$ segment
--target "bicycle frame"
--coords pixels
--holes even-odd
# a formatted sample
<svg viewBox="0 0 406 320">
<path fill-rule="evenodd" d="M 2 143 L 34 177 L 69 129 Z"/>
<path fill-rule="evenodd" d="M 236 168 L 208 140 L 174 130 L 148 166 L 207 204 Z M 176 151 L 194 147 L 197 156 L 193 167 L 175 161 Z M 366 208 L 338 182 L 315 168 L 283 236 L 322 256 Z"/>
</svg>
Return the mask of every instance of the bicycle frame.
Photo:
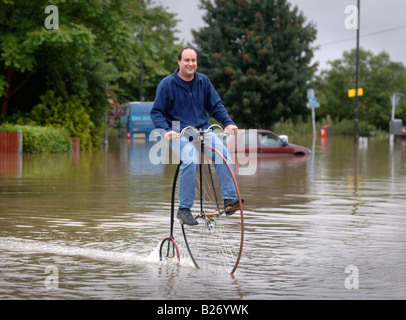
<svg viewBox="0 0 406 320">
<path fill-rule="evenodd" d="M 219 125 L 215 124 L 211 124 L 206 130 L 198 130 L 194 127 L 192 126 L 188 126 L 183 129 L 180 134 L 182 136 L 188 129 L 192 129 L 194 131 L 199 134 L 200 147 L 200 151 L 199 172 L 200 180 L 199 178 L 200 200 L 200 216 L 204 218 L 203 205 L 203 198 L 202 200 L 203 194 L 202 189 L 203 189 L 201 176 L 202 177 L 203 154 L 204 146 L 205 146 L 204 139 L 204 134 L 210 131 L 214 127 L 218 127 L 223 132 L 223 128 Z M 212 182 L 213 184 L 213 181 L 211 177 Z"/>
<path fill-rule="evenodd" d="M 166 240 L 170 240 L 168 242 L 167 254 L 170 250 L 170 243 L 171 241 L 176 248 L 178 257 L 178 262 L 180 259 L 179 250 L 173 236 L 174 230 L 175 213 L 175 209 L 174 205 L 175 205 L 176 184 L 178 175 L 180 168 L 181 162 L 176 169 L 172 186 L 171 203 L 170 228 L 170 233 L 169 237 L 164 238 L 161 244 L 160 251 L 160 260 L 162 260 L 162 251 L 163 245 Z M 184 128 L 180 134 L 180 136 L 185 134 L 186 130 L 191 129 L 198 133 L 199 133 L 200 147 L 202 151 L 204 147 L 204 134 L 210 130 L 214 126 L 218 127 L 222 129 L 219 125 L 212 125 L 206 130 L 199 130 L 199 132 L 196 128 L 189 126 Z M 202 170 L 203 152 L 201 152 L 200 155 L 199 174 L 201 178 L 202 175 Z M 200 215 L 203 216 L 203 212 L 202 193 L 200 191 Z M 195 265 L 199 268 L 197 263 L 193 257 L 193 255 L 190 255 Z M 202 179 L 199 179 L 200 181 L 199 187 L 201 191 L 203 187 L 202 184 Z M 186 242 L 187 248 L 188 246 L 187 239 L 185 235 L 183 236 Z M 184 229 L 182 227 L 182 231 L 184 234 Z"/>
</svg>

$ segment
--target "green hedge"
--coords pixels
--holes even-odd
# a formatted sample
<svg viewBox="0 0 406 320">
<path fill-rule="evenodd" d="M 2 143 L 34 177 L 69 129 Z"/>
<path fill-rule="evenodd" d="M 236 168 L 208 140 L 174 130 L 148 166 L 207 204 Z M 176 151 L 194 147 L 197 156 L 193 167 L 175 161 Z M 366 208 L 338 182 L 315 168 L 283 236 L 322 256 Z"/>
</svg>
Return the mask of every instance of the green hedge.
<svg viewBox="0 0 406 320">
<path fill-rule="evenodd" d="M 312 122 L 309 116 L 306 122 L 301 119 L 303 118 L 299 117 L 294 123 L 292 119 L 282 120 L 272 125 L 271 130 L 278 134 L 285 134 L 291 136 L 298 134 L 302 135 L 307 134 L 312 134 L 313 130 Z M 345 119 L 333 121 L 328 115 L 327 117 L 319 120 L 316 124 L 316 130 L 317 134 L 320 134 L 320 129 L 322 125 L 330 125 L 332 135 L 346 135 L 350 136 L 354 135 L 354 120 L 350 119 Z M 360 136 L 368 137 L 379 136 L 385 136 L 386 132 L 379 130 L 374 126 L 363 120 L 360 120 L 358 126 Z"/>
<path fill-rule="evenodd" d="M 20 129 L 23 133 L 23 153 L 35 154 L 40 153 L 64 153 L 72 151 L 72 142 L 71 142 L 69 130 L 57 128 L 36 126 L 23 125 L 1 124 L 0 127 L 0 132 L 16 132 Z"/>
</svg>

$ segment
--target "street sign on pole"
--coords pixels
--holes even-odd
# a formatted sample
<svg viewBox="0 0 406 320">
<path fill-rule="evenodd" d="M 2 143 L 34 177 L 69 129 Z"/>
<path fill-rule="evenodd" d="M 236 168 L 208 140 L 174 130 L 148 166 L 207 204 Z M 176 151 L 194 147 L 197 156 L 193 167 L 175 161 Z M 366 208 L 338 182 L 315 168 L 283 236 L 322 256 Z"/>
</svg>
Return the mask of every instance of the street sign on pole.
<svg viewBox="0 0 406 320">
<path fill-rule="evenodd" d="M 320 107 L 320 103 L 315 100 L 314 101 L 310 100 L 309 99 L 309 103 L 307 103 L 307 108 L 311 109 L 312 108 L 318 108 Z"/>
<path fill-rule="evenodd" d="M 390 98 L 390 99 L 392 103 L 392 115 L 391 119 L 394 120 L 395 115 L 395 111 L 396 107 L 398 104 L 400 100 L 400 98 L 404 95 L 401 93 L 393 93 Z"/>
<path fill-rule="evenodd" d="M 307 96 L 309 101 L 307 104 L 307 108 L 311 109 L 312 119 L 313 131 L 313 135 L 315 138 L 316 134 L 315 117 L 315 108 L 319 108 L 320 106 L 319 101 L 318 103 L 315 94 L 315 90 L 314 88 L 310 88 L 308 89 L 307 90 Z"/>
<path fill-rule="evenodd" d="M 356 89 L 352 89 L 348 90 L 348 97 L 355 97 L 356 95 Z M 358 88 L 358 96 L 363 96 L 363 88 Z"/>
<path fill-rule="evenodd" d="M 400 93 L 393 93 L 393 94 L 390 98 L 392 102 L 392 104 L 396 107 L 399 102 L 401 97 L 404 95 Z"/>
<path fill-rule="evenodd" d="M 309 100 L 313 98 L 315 98 L 315 89 L 311 88 L 307 89 L 307 96 Z"/>
</svg>

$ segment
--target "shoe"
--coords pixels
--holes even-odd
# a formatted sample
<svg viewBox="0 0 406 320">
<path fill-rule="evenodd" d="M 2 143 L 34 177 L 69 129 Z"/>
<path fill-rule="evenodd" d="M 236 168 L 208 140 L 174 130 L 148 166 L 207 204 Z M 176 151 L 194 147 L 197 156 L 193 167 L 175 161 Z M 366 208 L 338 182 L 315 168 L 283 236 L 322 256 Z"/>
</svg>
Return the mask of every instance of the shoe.
<svg viewBox="0 0 406 320">
<path fill-rule="evenodd" d="M 240 209 L 240 206 L 239 199 L 225 199 L 224 202 L 224 206 L 226 215 L 231 215 L 235 213 L 236 211 Z M 241 199 L 241 203 L 244 203 L 244 199 Z"/>
<path fill-rule="evenodd" d="M 179 208 L 177 213 L 177 217 L 181 222 L 181 223 L 192 226 L 193 225 L 198 225 L 198 223 L 194 217 L 192 215 L 190 209 L 186 208 Z"/>
</svg>

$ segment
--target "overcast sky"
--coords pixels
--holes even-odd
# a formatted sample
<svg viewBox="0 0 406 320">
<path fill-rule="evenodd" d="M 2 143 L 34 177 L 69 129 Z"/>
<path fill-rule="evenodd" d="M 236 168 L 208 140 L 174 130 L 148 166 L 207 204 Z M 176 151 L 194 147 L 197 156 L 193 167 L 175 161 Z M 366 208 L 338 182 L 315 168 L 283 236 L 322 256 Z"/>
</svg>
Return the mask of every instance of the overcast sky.
<svg viewBox="0 0 406 320">
<path fill-rule="evenodd" d="M 361 0 L 360 9 L 361 16 L 360 21 L 360 46 L 365 49 L 370 50 L 376 54 L 385 51 L 389 54 L 392 61 L 399 61 L 406 65 L 406 0 Z M 328 68 L 327 61 L 341 58 L 344 50 L 350 50 L 356 47 L 356 30 L 348 30 L 345 26 L 345 20 L 351 13 L 345 13 L 346 6 L 357 5 L 357 0 L 288 0 L 293 6 L 297 5 L 307 19 L 315 24 L 318 31 L 316 40 L 312 45 L 321 47 L 315 53 L 314 61 L 319 61 L 321 68 Z M 204 25 L 202 18 L 204 11 L 198 9 L 201 0 L 156 0 L 170 11 L 177 14 L 177 18 L 182 21 L 178 22 L 179 37 L 187 42 L 194 42 L 191 33 L 191 29 L 198 29 Z"/>
</svg>

